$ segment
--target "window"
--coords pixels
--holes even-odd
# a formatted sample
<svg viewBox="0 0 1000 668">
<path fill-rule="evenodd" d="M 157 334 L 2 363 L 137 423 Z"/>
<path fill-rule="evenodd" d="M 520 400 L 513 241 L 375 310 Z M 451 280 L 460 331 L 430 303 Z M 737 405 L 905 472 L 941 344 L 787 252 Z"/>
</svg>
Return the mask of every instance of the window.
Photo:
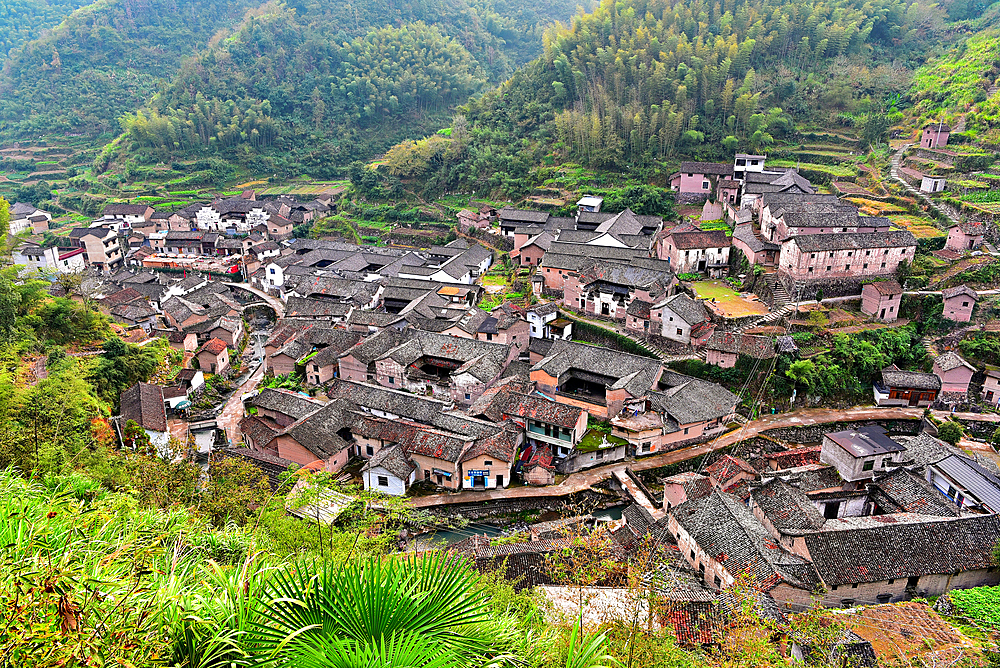
<svg viewBox="0 0 1000 668">
<path fill-rule="evenodd" d="M 807 272 L 808 273 L 812 273 L 813 271 L 813 267 L 808 267 Z"/>
<path fill-rule="evenodd" d="M 889 586 L 890 585 L 894 584 L 894 579 L 890 579 L 888 582 Z"/>
<path fill-rule="evenodd" d="M 486 336 L 486 340 L 488 341 L 492 341 L 493 339 L 493 334 L 491 333 L 487 333 Z"/>
<path fill-rule="evenodd" d="M 853 255 L 853 251 L 848 251 L 847 254 L 848 257 L 852 257 Z"/>
<path fill-rule="evenodd" d="M 378 486 L 383 487 L 388 487 L 388 477 L 386 476 L 378 476 Z"/>
<path fill-rule="evenodd" d="M 702 184 L 702 189 L 707 190 L 710 188 L 710 182 L 708 181 L 703 181 Z"/>
<path fill-rule="evenodd" d="M 881 268 L 885 269 L 884 268 L 886 267 L 886 263 L 884 262 L 881 263 Z"/>
<path fill-rule="evenodd" d="M 678 328 L 676 329 L 676 333 L 678 336 L 682 336 L 683 334 L 683 330 L 682 328 Z"/>
<path fill-rule="evenodd" d="M 389 384 L 394 384 L 395 380 L 394 377 L 389 376 L 388 379 Z"/>
<path fill-rule="evenodd" d="M 373 456 L 374 452 L 374 448 L 373 447 L 369 445 L 370 446 L 366 446 L 366 454 L 369 456 Z"/>
<path fill-rule="evenodd" d="M 889 457 L 883 459 L 882 464 L 882 468 L 888 468 L 892 461 Z"/>
<path fill-rule="evenodd" d="M 270 274 L 275 274 L 275 270 L 274 268 L 270 268 L 269 271 Z"/>
<path fill-rule="evenodd" d="M 867 264 L 869 263 L 864 263 L 863 266 L 864 269 L 867 269 L 869 265 Z"/>
<path fill-rule="evenodd" d="M 484 460 L 484 466 L 491 466 L 493 465 L 493 461 L 491 460 Z"/>
<path fill-rule="evenodd" d="M 642 452 L 646 453 L 650 452 L 651 448 L 651 444 L 647 442 L 642 444 L 641 449 Z"/>
<path fill-rule="evenodd" d="M 832 270 L 832 266 L 828 265 L 826 268 L 826 271 L 830 271 Z"/>
<path fill-rule="evenodd" d="M 962 306 L 964 307 L 968 307 L 969 303 L 968 301 L 963 301 Z"/>
<path fill-rule="evenodd" d="M 684 434 L 687 435 L 688 435 L 689 431 L 689 429 L 690 428 L 686 427 L 684 429 Z"/>
<path fill-rule="evenodd" d="M 838 587 L 838 585 L 833 585 L 831 588 L 832 591 L 836 591 Z"/>
<path fill-rule="evenodd" d="M 867 251 L 866 252 L 866 256 L 870 256 L 871 255 L 871 251 L 869 250 Z"/>
<path fill-rule="evenodd" d="M 815 253 L 811 253 L 813 254 L 810 254 L 810 259 L 814 259 L 816 258 L 816 254 Z"/>
<path fill-rule="evenodd" d="M 722 583 L 722 582 L 719 576 L 715 576 L 714 580 L 715 584 L 716 587 L 721 589 Z"/>
<path fill-rule="evenodd" d="M 471 394 L 469 393 L 465 393 L 465 400 L 471 400 Z"/>
<path fill-rule="evenodd" d="M 858 588 L 858 583 L 854 583 L 853 585 L 852 583 L 852 589 L 854 589 Z"/>
<path fill-rule="evenodd" d="M 850 265 L 848 264 L 846 265 L 845 266 L 845 271 L 849 271 L 850 269 Z"/>
<path fill-rule="evenodd" d="M 874 460 L 868 460 L 864 462 L 862 471 L 872 471 L 874 467 Z"/>
</svg>

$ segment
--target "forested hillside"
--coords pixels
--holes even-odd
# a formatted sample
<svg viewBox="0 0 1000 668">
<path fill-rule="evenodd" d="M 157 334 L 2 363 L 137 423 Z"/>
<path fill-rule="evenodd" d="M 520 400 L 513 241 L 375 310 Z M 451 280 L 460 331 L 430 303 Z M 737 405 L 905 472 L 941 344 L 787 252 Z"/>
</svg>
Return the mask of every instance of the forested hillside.
<svg viewBox="0 0 1000 668">
<path fill-rule="evenodd" d="M 236 34 L 185 65 L 171 85 L 153 99 L 147 109 L 124 120 L 125 149 L 141 163 L 159 162 L 208 149 L 245 164 L 258 173 L 281 172 L 290 165 L 319 177 L 336 173 L 352 160 L 366 159 L 405 138 L 435 130 L 448 118 L 451 109 L 490 83 L 496 84 L 510 75 L 516 66 L 541 51 L 541 29 L 555 19 L 566 18 L 574 11 L 570 2 L 552 2 L 527 9 L 482 1 L 475 5 L 433 1 L 421 3 L 363 3 L 357 6 L 331 3 L 298 9 L 271 3 L 242 24 Z"/>
<path fill-rule="evenodd" d="M 176 72 L 183 57 L 191 55 L 219 30 L 239 20 L 251 4 L 250 0 L 189 0 L 181 5 L 171 0 L 149 0 L 139 3 L 128 0 L 99 0 L 72 13 L 61 25 L 46 36 L 28 43 L 5 64 L 0 81 L 0 141 L 6 142 L 29 135 L 82 133 L 96 134 L 116 129 L 118 117 L 141 106 L 159 86 Z"/>
<path fill-rule="evenodd" d="M 71 12 L 81 6 L 88 4 L 89 0 L 6 0 L 0 4 L 0 63 L 8 55 L 11 50 L 39 36 L 42 31 L 56 26 Z"/>
<path fill-rule="evenodd" d="M 800 126 L 840 127 L 870 143 L 886 138 L 894 105 L 911 83 L 911 69 L 934 53 L 934 42 L 945 31 L 945 12 L 941 7 L 899 0 L 808 2 L 780 0 L 742 0 L 675 2 L 657 0 L 604 1 L 595 13 L 577 17 L 571 27 L 547 32 L 544 56 L 494 92 L 469 104 L 465 111 L 470 130 L 461 146 L 454 146 L 435 160 L 409 160 L 405 146 L 395 149 L 389 166 L 399 175 L 432 180 L 436 187 L 517 188 L 517 175 L 547 159 L 570 160 L 601 169 L 641 168 L 655 172 L 661 162 L 681 156 L 719 158 L 737 149 L 764 151 Z"/>
</svg>

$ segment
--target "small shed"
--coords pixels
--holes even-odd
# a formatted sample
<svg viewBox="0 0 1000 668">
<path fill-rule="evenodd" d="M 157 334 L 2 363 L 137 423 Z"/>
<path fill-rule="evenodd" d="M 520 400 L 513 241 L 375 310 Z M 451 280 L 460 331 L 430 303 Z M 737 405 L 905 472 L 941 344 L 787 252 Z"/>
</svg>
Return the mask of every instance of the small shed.
<svg viewBox="0 0 1000 668">
<path fill-rule="evenodd" d="M 946 181 L 945 177 L 926 175 L 922 175 L 920 187 L 920 191 L 927 193 L 933 193 L 945 191 Z"/>
<path fill-rule="evenodd" d="M 410 484 L 414 482 L 417 468 L 403 451 L 398 444 L 381 450 L 370 459 L 362 468 L 362 475 L 365 489 L 395 496 L 401 496 L 405 494 Z"/>
<path fill-rule="evenodd" d="M 956 224 L 950 228 L 947 239 L 945 248 L 958 252 L 975 250 L 981 247 L 983 243 L 986 229 L 984 224 L 976 222 L 964 221 Z"/>
</svg>

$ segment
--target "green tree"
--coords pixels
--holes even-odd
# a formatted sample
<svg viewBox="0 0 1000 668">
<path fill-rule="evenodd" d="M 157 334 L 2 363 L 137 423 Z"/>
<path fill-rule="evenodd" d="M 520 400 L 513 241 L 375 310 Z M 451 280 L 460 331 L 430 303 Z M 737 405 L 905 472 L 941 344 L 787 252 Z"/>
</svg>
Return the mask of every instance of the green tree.
<svg viewBox="0 0 1000 668">
<path fill-rule="evenodd" d="M 953 421 L 946 421 L 938 429 L 938 438 L 952 445 L 956 445 L 961 439 L 964 434 L 964 429 L 960 423 Z"/>
<path fill-rule="evenodd" d="M 811 390 L 813 386 L 816 370 L 815 364 L 810 360 L 799 360 L 791 363 L 785 374 L 797 384 L 803 385 L 807 389 Z"/>
</svg>

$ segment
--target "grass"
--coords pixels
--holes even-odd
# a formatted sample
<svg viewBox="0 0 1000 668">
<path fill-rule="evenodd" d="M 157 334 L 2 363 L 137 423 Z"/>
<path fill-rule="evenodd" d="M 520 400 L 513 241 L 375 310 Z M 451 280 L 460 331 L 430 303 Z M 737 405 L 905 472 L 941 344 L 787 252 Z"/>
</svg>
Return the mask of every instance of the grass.
<svg viewBox="0 0 1000 668">
<path fill-rule="evenodd" d="M 582 452 L 592 452 L 600 449 L 605 439 L 609 445 L 605 447 L 614 447 L 628 444 L 626 440 L 603 432 L 595 429 L 590 429 L 577 444 L 576 449 Z"/>
<path fill-rule="evenodd" d="M 769 312 L 767 306 L 760 302 L 751 301 L 743 297 L 723 281 L 719 280 L 701 281 L 692 284 L 699 297 L 709 301 L 714 301 L 715 305 L 728 317 L 734 318 L 752 315 L 763 315 Z"/>
<path fill-rule="evenodd" d="M 706 231 L 711 231 L 720 230 L 725 232 L 727 236 L 731 236 L 733 232 L 732 228 L 723 220 L 717 220 L 715 221 L 705 221 L 698 224 L 699 229 Z"/>
<path fill-rule="evenodd" d="M 858 197 L 845 198 L 850 202 L 858 206 L 862 215 L 875 216 L 882 216 L 888 213 L 899 213 L 905 211 L 902 207 L 889 203 Z"/>
<path fill-rule="evenodd" d="M 486 275 L 481 277 L 481 284 L 484 286 L 497 286 L 508 285 L 510 281 L 506 275 Z"/>
<path fill-rule="evenodd" d="M 855 170 L 849 167 L 811 163 L 807 163 L 791 160 L 769 160 L 767 165 L 778 167 L 787 167 L 824 172 L 839 177 L 846 177 L 855 175 Z"/>
</svg>

